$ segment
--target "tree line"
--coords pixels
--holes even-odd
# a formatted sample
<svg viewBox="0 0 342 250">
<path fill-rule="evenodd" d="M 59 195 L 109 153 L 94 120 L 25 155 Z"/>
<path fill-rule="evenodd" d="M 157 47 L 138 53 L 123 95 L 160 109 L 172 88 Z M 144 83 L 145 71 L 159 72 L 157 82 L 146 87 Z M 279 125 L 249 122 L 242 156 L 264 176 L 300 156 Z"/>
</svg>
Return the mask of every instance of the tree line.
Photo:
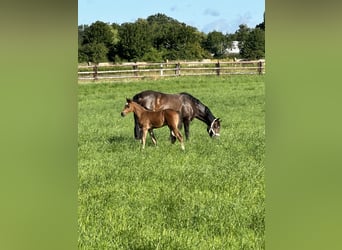
<svg viewBox="0 0 342 250">
<path fill-rule="evenodd" d="M 219 59 L 231 57 L 247 59 L 257 59 L 264 58 L 265 54 L 265 20 L 254 28 L 249 28 L 246 24 L 241 24 L 236 32 L 231 34 L 224 34 L 218 31 L 213 31 L 206 34 L 197 30 L 197 28 L 187 25 L 163 14 L 150 15 L 146 20 L 141 18 L 132 23 L 124 23 L 120 25 L 115 23 L 110 24 L 98 21 L 89 25 L 78 25 L 78 62 L 91 62 L 96 63 L 108 61 L 117 63 L 125 61 L 131 62 L 138 61 L 159 62 L 169 60 L 198 60 L 206 58 L 214 58 Z M 226 51 L 232 47 L 232 41 L 239 41 L 238 45 L 240 50 L 240 54 L 231 54 Z"/>
</svg>

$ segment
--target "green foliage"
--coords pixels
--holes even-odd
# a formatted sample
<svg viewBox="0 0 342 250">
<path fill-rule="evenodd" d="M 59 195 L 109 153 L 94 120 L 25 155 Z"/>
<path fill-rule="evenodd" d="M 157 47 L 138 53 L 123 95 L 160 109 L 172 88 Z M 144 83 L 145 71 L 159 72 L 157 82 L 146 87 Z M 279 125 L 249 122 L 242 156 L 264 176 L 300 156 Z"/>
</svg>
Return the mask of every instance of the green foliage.
<svg viewBox="0 0 342 250">
<path fill-rule="evenodd" d="M 141 59 L 143 60 L 141 61 L 154 62 L 160 62 L 164 61 L 164 55 L 163 51 L 160 51 L 156 49 L 153 47 L 151 47 L 143 56 Z"/>
<path fill-rule="evenodd" d="M 225 49 L 227 48 L 228 44 L 227 38 L 226 37 L 222 32 L 214 31 L 208 33 L 206 41 L 204 42 L 204 46 L 210 53 L 214 54 L 214 58 L 221 58 L 223 57 L 225 53 Z"/>
<path fill-rule="evenodd" d="M 96 63 L 104 61 L 108 61 L 108 53 L 114 44 L 117 40 L 117 32 L 110 26 L 103 22 L 98 21 L 85 28 L 83 32 L 78 34 L 82 36 L 82 39 L 79 39 L 79 59 L 78 57 L 79 62 L 85 61 L 89 62 L 94 62 Z"/>
<path fill-rule="evenodd" d="M 162 14 L 157 14 L 147 18 L 151 32 L 150 34 L 152 42 L 153 47 L 162 52 L 164 59 L 176 60 L 181 59 L 201 59 L 206 54 L 204 50 L 201 46 L 203 35 L 194 28 Z"/>
<path fill-rule="evenodd" d="M 78 198 L 79 202 L 78 213 L 79 238 L 78 245 L 80 249 L 265 249 L 265 190 L 264 186 L 265 128 L 265 97 L 263 76 L 233 76 L 231 77 L 189 77 L 161 79 L 157 81 L 144 80 L 127 84 L 95 84 L 79 85 L 78 112 L 78 167 L 79 183 Z M 155 130 L 158 146 L 153 146 L 149 137 L 144 151 L 140 150 L 141 145 L 133 136 L 133 115 L 123 118 L 119 115 L 127 98 L 144 89 L 153 89 L 171 93 L 186 91 L 197 97 L 210 108 L 214 115 L 222 119 L 221 138 L 211 140 L 206 131 L 206 125 L 195 119 L 190 125 L 190 140 L 185 142 L 185 153 L 181 150 L 178 142 L 171 144 L 167 127 Z"/>
<path fill-rule="evenodd" d="M 247 38 L 242 47 L 240 53 L 243 58 L 252 59 L 260 59 L 265 57 L 265 32 L 261 29 L 258 28 L 254 29 L 249 33 Z"/>
<path fill-rule="evenodd" d="M 85 44 L 98 43 L 102 43 L 106 45 L 107 46 L 109 46 L 113 44 L 113 32 L 110 26 L 107 24 L 103 22 L 99 21 L 97 21 L 84 30 L 83 39 L 83 45 Z"/>
<path fill-rule="evenodd" d="M 237 39 L 242 45 L 248 38 L 249 34 L 251 30 L 247 25 L 243 24 L 239 25 L 239 29 L 235 32 L 236 41 Z"/>
<path fill-rule="evenodd" d="M 82 49 L 80 54 L 78 55 L 82 56 L 79 60 L 80 62 L 80 59 L 86 59 L 86 61 L 89 61 L 97 63 L 107 61 L 107 57 L 108 49 L 103 43 L 97 43 L 93 42 L 95 43 L 89 43 L 82 46 Z"/>
<path fill-rule="evenodd" d="M 255 26 L 257 27 L 254 28 L 258 28 L 264 31 L 265 31 L 265 14 L 264 12 L 263 18 L 263 22 Z"/>
<path fill-rule="evenodd" d="M 121 25 L 119 30 L 120 42 L 118 43 L 119 53 L 121 57 L 129 61 L 136 61 L 144 56 L 145 53 L 152 47 L 150 38 L 148 30 L 148 26 L 146 20 L 140 19 L 134 23 L 125 23 Z"/>
<path fill-rule="evenodd" d="M 257 41 L 247 41 L 251 43 L 257 43 L 261 42 L 259 35 L 251 36 L 250 33 L 255 30 L 242 23 L 234 34 L 224 34 L 217 31 L 209 32 L 207 35 L 199 31 L 194 27 L 185 24 L 163 14 L 150 15 L 147 19 L 140 18 L 133 23 L 113 24 L 108 24 L 98 21 L 82 29 L 83 26 L 79 26 L 79 62 L 91 61 L 94 62 L 99 61 L 99 59 L 117 62 L 123 61 L 134 61 L 149 60 L 153 61 L 172 60 L 199 60 L 205 58 L 210 58 L 212 53 L 214 58 L 223 58 L 229 56 L 225 52 L 231 42 L 235 40 L 239 41 L 242 49 L 247 40 L 258 39 Z M 246 54 L 248 58 L 254 57 L 259 58 L 264 55 L 264 50 L 258 44 L 257 48 L 249 44 L 244 49 L 244 55 Z M 92 55 L 98 55 L 99 49 L 98 44 L 104 44 L 107 50 L 101 49 L 102 54 L 96 58 Z"/>
</svg>

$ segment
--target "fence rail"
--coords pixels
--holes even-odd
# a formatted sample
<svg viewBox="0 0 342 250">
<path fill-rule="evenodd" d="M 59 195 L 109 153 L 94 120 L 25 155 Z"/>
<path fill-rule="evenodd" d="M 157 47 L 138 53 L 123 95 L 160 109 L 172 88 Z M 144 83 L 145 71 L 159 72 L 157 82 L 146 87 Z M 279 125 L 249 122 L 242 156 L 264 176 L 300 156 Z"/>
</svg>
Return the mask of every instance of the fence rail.
<svg viewBox="0 0 342 250">
<path fill-rule="evenodd" d="M 219 62 L 188 62 L 166 63 L 128 63 L 117 65 L 105 65 L 81 66 L 78 67 L 78 81 L 93 81 L 105 79 L 117 79 L 134 78 L 157 77 L 165 77 L 207 75 L 216 75 L 218 76 L 223 75 L 246 74 L 265 74 L 265 60 L 259 60 L 257 61 Z"/>
</svg>

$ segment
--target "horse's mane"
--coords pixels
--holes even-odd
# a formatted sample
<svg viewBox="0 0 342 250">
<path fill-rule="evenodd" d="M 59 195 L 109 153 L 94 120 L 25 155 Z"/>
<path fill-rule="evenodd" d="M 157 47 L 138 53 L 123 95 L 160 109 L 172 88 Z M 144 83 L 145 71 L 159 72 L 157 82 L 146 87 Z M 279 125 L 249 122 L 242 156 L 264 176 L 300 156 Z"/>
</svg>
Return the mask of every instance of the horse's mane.
<svg viewBox="0 0 342 250">
<path fill-rule="evenodd" d="M 215 119 L 215 117 L 212 113 L 211 110 L 198 99 L 190 94 L 186 92 L 181 92 L 180 95 L 186 96 L 194 103 L 199 107 L 205 108 L 204 109 L 205 114 L 207 114 L 210 118 L 211 119 Z"/>
<path fill-rule="evenodd" d="M 190 94 L 186 92 L 181 92 L 180 95 L 184 95 L 190 98 L 192 102 L 197 103 L 195 104 L 199 104 L 205 106 L 202 102 L 195 97 Z"/>
</svg>

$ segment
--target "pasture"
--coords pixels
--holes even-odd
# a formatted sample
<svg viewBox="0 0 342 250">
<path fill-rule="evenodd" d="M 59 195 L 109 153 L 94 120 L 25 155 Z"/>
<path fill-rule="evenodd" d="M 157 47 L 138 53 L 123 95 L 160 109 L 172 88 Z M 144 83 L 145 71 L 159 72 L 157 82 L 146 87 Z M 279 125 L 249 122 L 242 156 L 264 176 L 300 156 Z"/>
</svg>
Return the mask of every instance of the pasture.
<svg viewBox="0 0 342 250">
<path fill-rule="evenodd" d="M 84 249 L 265 249 L 265 166 L 265 91 L 264 76 L 255 75 L 247 76 L 229 76 L 183 77 L 110 83 L 80 84 L 78 98 L 78 174 L 79 178 L 78 201 L 78 223 L 79 231 L 78 248 Z M 169 140 L 169 131 L 167 127 L 154 130 L 159 145 L 154 146 L 148 134 L 145 149 L 141 150 L 141 143 L 134 139 L 133 129 L 134 125 L 132 113 L 123 118 L 120 115 L 127 98 L 147 88 L 168 93 L 188 92 L 207 105 L 215 116 L 221 118 L 221 138 L 213 139 L 209 137 L 204 123 L 196 119 L 190 124 L 190 140 L 185 142 L 185 151 L 181 151 L 178 140 L 172 145 Z"/>
</svg>

